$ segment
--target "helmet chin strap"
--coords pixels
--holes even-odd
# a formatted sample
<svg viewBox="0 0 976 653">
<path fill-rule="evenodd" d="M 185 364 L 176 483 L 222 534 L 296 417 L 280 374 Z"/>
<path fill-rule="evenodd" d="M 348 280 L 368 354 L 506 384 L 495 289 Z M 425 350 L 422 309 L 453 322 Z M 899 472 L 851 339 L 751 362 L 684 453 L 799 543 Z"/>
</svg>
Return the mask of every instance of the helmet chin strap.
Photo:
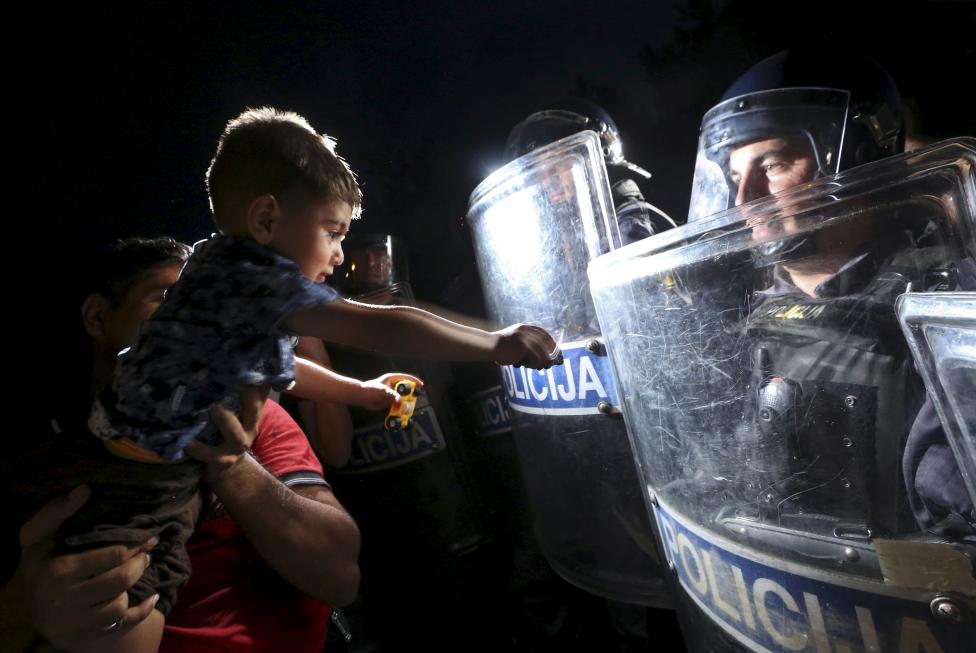
<svg viewBox="0 0 976 653">
<path fill-rule="evenodd" d="M 617 164 L 615 164 L 627 169 L 628 170 L 645 178 L 646 179 L 650 179 L 652 176 L 652 174 L 639 166 L 624 160 Z"/>
</svg>

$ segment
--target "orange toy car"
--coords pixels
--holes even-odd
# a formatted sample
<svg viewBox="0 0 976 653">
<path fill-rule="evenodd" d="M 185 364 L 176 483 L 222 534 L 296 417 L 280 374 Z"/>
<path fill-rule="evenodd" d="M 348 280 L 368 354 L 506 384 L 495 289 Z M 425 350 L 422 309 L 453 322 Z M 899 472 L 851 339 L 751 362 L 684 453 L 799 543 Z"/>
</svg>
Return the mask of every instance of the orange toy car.
<svg viewBox="0 0 976 653">
<path fill-rule="evenodd" d="M 411 425 L 418 397 L 422 392 L 422 387 L 414 381 L 406 380 L 399 380 L 393 387 L 396 392 L 401 395 L 401 402 L 392 405 L 384 422 L 384 426 L 388 430 L 408 429 Z"/>
</svg>

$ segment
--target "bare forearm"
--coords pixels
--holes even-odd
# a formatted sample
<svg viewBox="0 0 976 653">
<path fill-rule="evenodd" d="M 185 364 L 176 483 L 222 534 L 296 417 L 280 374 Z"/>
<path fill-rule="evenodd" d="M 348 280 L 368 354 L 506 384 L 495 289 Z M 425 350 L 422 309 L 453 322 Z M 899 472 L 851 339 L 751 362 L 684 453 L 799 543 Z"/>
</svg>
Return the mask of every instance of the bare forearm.
<svg viewBox="0 0 976 653">
<path fill-rule="evenodd" d="M 343 605 L 355 599 L 359 581 L 358 557 L 360 544 L 359 531 L 353 520 L 336 502 L 328 503 L 301 495 L 283 484 L 249 456 L 243 456 L 239 462 L 216 478 L 209 479 L 211 486 L 223 503 L 226 509 L 265 561 L 283 578 L 308 595 L 332 605 Z M 320 493 L 332 497 L 323 487 Z"/>
<path fill-rule="evenodd" d="M 497 334 L 455 323 L 423 310 L 405 306 L 382 307 L 343 301 L 302 312 L 289 318 L 288 326 L 294 331 L 351 346 L 379 350 L 392 355 L 419 356 L 430 359 L 458 361 L 492 360 L 499 339 Z"/>
<path fill-rule="evenodd" d="M 296 313 L 286 318 L 284 325 L 288 330 L 357 347 L 379 350 L 388 354 L 451 361 L 493 361 L 502 365 L 524 365 L 537 369 L 545 369 L 562 361 L 554 339 L 543 329 L 534 325 L 515 324 L 498 331 L 490 332 L 452 322 L 417 308 L 401 306 L 381 307 L 342 300 Z"/>
<path fill-rule="evenodd" d="M 361 384 L 359 380 L 341 375 L 332 370 L 300 357 L 295 358 L 295 385 L 287 392 L 300 399 L 318 401 L 328 398 L 339 404 L 356 404 L 358 399 L 356 391 L 360 389 Z"/>
</svg>

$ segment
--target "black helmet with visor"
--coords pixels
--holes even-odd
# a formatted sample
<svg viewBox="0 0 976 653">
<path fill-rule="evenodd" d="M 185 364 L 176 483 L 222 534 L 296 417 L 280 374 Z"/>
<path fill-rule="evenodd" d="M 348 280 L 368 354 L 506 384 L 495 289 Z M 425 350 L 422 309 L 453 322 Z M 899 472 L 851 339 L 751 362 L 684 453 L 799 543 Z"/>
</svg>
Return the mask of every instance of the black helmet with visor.
<svg viewBox="0 0 976 653">
<path fill-rule="evenodd" d="M 826 55 L 804 51 L 785 51 L 756 64 L 731 85 L 720 102 L 705 114 L 702 123 L 689 214 L 689 223 L 734 206 L 738 189 L 730 168 L 730 157 L 735 150 L 753 142 L 774 138 L 793 138 L 809 148 L 815 163 L 814 178 L 828 175 L 902 151 L 904 144 L 904 112 L 900 96 L 890 76 L 876 62 L 859 55 Z"/>
</svg>

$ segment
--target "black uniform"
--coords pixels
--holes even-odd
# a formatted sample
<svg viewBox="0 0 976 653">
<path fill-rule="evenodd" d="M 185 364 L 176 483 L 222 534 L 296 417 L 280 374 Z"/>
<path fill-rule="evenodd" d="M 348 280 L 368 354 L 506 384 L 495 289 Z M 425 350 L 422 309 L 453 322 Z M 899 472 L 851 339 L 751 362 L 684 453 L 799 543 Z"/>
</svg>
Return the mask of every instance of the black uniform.
<svg viewBox="0 0 976 653">
<path fill-rule="evenodd" d="M 760 293 L 742 331 L 748 340 L 752 375 L 744 420 L 735 434 L 745 466 L 742 478 L 747 499 L 754 500 L 759 512 L 778 521 L 805 513 L 804 524 L 811 524 L 810 514 L 830 517 L 832 523 L 842 522 L 862 526 L 865 534 L 897 534 L 915 529 L 909 513 L 900 452 L 925 399 L 925 391 L 892 308 L 899 294 L 932 286 L 932 281 L 945 278 L 947 254 L 944 248 L 904 249 L 881 247 L 854 257 L 816 288 L 813 298 L 797 288 L 784 268 L 776 268 L 773 285 Z"/>
</svg>

